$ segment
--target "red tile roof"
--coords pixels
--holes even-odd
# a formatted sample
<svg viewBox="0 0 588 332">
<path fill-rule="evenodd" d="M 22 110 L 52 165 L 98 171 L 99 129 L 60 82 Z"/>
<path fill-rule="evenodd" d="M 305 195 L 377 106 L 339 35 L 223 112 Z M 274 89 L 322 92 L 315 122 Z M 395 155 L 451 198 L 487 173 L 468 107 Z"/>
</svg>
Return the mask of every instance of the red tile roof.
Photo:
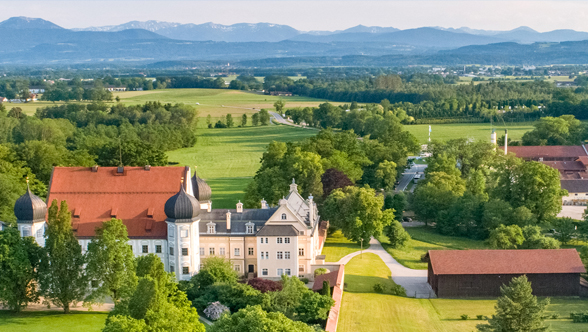
<svg viewBox="0 0 588 332">
<path fill-rule="evenodd" d="M 555 169 L 556 169 L 561 172 L 575 172 L 586 171 L 586 167 L 584 163 L 580 161 L 542 161 L 542 163 Z"/>
<path fill-rule="evenodd" d="M 514 153 L 517 157 L 526 159 L 549 158 L 570 158 L 588 155 L 582 146 L 508 146 L 508 153 Z M 504 150 L 504 147 L 500 147 L 500 148 Z"/>
<path fill-rule="evenodd" d="M 127 227 L 129 238 L 167 238 L 166 216 L 164 210 L 165 201 L 178 192 L 181 178 L 186 176 L 186 167 L 151 167 L 149 171 L 141 167 L 125 167 L 123 175 L 119 175 L 116 167 L 99 167 L 95 173 L 88 167 L 54 167 L 47 201 L 49 205 L 55 199 L 59 201 L 66 200 L 71 211 L 80 217 L 72 216 L 72 222 L 78 238 L 88 238 L 95 235 L 95 228 L 112 217 L 121 218 Z"/>
<path fill-rule="evenodd" d="M 585 273 L 586 271 L 576 249 L 536 249 L 532 250 L 429 250 L 430 263 L 435 275 L 507 274 L 542 274 L 565 273 Z"/>
</svg>

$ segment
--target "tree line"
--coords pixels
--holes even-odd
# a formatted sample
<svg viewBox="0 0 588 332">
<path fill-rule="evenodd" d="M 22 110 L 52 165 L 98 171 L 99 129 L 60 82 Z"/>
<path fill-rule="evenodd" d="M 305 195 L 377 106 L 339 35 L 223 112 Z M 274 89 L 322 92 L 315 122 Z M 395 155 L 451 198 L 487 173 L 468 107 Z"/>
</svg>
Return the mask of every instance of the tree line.
<svg viewBox="0 0 588 332">
<path fill-rule="evenodd" d="M 162 166 L 169 164 L 164 151 L 195 145 L 196 140 L 195 131 L 198 113 L 193 107 L 181 104 L 163 104 L 156 102 L 149 102 L 143 105 L 127 106 L 120 104 L 110 106 L 101 103 L 83 104 L 69 104 L 40 108 L 34 116 L 27 116 L 17 106 L 8 111 L 0 105 L 0 165 L 0 185 L 7 190 L 0 191 L 0 220 L 13 223 L 15 219 L 12 209 L 16 200 L 26 189 L 25 177 L 29 176 L 32 190 L 41 197 L 45 196 L 53 166 L 120 166 L 141 166 L 145 165 Z"/>
</svg>

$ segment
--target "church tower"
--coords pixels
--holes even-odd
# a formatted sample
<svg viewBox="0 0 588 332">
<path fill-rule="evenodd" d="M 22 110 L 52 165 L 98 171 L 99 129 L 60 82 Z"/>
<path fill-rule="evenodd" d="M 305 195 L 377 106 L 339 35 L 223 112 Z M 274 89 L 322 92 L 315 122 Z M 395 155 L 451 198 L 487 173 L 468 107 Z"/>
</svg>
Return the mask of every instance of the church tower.
<svg viewBox="0 0 588 332">
<path fill-rule="evenodd" d="M 166 221 L 168 230 L 167 234 L 169 247 L 169 272 L 175 272 L 177 280 L 188 280 L 199 271 L 200 263 L 199 242 L 200 202 L 193 196 L 187 193 L 182 180 L 179 192 L 173 196 L 169 198 L 165 204 L 164 210 L 167 217 Z"/>
<path fill-rule="evenodd" d="M 45 240 L 44 236 L 46 224 L 47 205 L 42 199 L 32 193 L 28 184 L 28 179 L 27 182 L 27 192 L 19 198 L 17 200 L 14 207 L 14 213 L 17 218 L 17 227 L 22 237 L 30 236 L 34 237 L 35 241 L 43 248 L 45 244 Z"/>
</svg>

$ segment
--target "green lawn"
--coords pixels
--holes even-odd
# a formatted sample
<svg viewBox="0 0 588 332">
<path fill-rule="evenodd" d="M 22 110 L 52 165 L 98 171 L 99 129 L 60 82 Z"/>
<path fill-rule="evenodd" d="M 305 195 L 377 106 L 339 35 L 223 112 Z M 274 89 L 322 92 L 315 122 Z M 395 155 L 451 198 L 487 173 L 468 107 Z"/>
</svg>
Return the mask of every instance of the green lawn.
<svg viewBox="0 0 588 332">
<path fill-rule="evenodd" d="M 501 124 L 494 123 L 494 127 L 489 123 L 465 123 L 443 124 L 431 124 L 431 139 L 446 140 L 460 138 L 471 138 L 478 140 L 490 142 L 490 135 L 493 127 L 497 132 L 497 138 L 499 138 L 504 134 L 504 129 L 508 129 L 509 137 L 514 140 L 520 140 L 524 133 L 533 129 L 532 122 L 521 122 L 517 123 L 509 123 L 505 126 Z M 408 125 L 403 127 L 417 137 L 418 141 L 423 144 L 427 144 L 429 124 L 420 124 L 416 125 Z"/>
<path fill-rule="evenodd" d="M 253 127 L 217 129 L 204 128 L 205 123 L 201 122 L 197 134 L 197 143 L 192 147 L 168 152 L 169 162 L 177 162 L 182 165 L 198 166 L 198 175 L 207 180 L 212 189 L 213 208 L 234 208 L 238 200 L 243 200 L 245 189 L 260 166 L 260 159 L 268 144 L 272 141 L 297 141 L 316 134 L 316 131 L 280 125 L 276 125 Z"/>
<path fill-rule="evenodd" d="M 61 311 L 29 311 L 16 314 L 6 311 L 0 311 L 0 331 L 38 332 L 52 331 L 69 332 L 96 332 L 101 331 L 104 326 L 105 321 L 108 314 L 101 312 L 73 312 L 65 316 Z"/>
<path fill-rule="evenodd" d="M 378 239 L 386 250 L 400 263 L 407 267 L 415 269 L 427 269 L 427 263 L 420 260 L 421 256 L 425 254 L 429 250 L 465 249 L 483 249 L 488 247 L 484 242 L 461 237 L 444 236 L 437 233 L 432 228 L 424 227 L 407 227 L 406 230 L 411 235 L 411 239 L 405 248 L 397 249 L 390 248 L 388 245 L 388 238 L 384 235 L 380 236 Z"/>
<path fill-rule="evenodd" d="M 330 262 L 337 262 L 343 257 L 351 253 L 361 250 L 361 246 L 351 241 L 344 237 L 340 230 L 339 230 L 328 236 L 321 254 L 326 255 L 325 261 Z M 364 242 L 364 249 L 369 248 L 369 243 L 365 244 Z"/>
<path fill-rule="evenodd" d="M 475 326 L 485 322 L 476 319 L 477 315 L 491 316 L 494 312 L 495 299 L 420 299 L 400 297 L 386 294 L 379 294 L 373 293 L 373 285 L 378 282 L 391 285 L 390 271 L 377 255 L 366 253 L 363 258 L 355 257 L 345 267 L 345 288 L 339 320 L 338 332 L 379 332 L 383 331 L 398 332 L 454 332 L 475 331 Z M 550 319 L 546 322 L 551 325 L 553 331 L 557 332 L 588 331 L 588 324 L 574 324 L 568 318 L 570 312 L 588 310 L 588 300 L 573 298 L 553 298 L 546 314 L 551 315 L 555 313 L 559 314 L 560 319 Z M 459 318 L 462 314 L 466 314 L 470 317 L 467 321 Z"/>
</svg>

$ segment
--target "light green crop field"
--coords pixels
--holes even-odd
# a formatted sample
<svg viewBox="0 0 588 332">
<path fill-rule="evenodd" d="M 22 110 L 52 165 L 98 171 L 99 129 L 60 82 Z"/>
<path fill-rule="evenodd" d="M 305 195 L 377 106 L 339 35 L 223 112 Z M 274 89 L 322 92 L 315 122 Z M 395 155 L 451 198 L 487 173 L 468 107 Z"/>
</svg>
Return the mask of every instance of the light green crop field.
<svg viewBox="0 0 588 332">
<path fill-rule="evenodd" d="M 272 141 L 297 141 L 317 134 L 315 130 L 279 125 L 252 127 L 213 129 L 204 128 L 205 122 L 201 119 L 197 133 L 197 143 L 192 147 L 168 152 L 169 162 L 177 162 L 181 165 L 197 166 L 198 175 L 207 181 L 212 189 L 213 208 L 234 208 L 238 200 L 243 200 L 245 189 L 260 166 L 260 160 L 268 144 Z"/>
<path fill-rule="evenodd" d="M 342 258 L 347 255 L 357 251 L 361 251 L 361 246 L 354 242 L 349 240 L 342 234 L 340 230 L 336 230 L 333 234 L 327 236 L 321 255 L 326 255 L 325 261 L 330 262 L 338 262 Z M 363 249 L 369 249 L 369 243 L 366 244 L 364 243 Z"/>
<path fill-rule="evenodd" d="M 16 331 L 23 332 L 44 332 L 49 331 L 72 332 L 100 332 L 104 326 L 108 313 L 98 312 L 94 312 L 72 311 L 68 316 L 59 311 L 27 311 L 16 314 L 6 311 L 0 311 L 0 332 Z"/>
<path fill-rule="evenodd" d="M 494 124 L 493 126 L 489 123 L 464 123 L 442 124 L 431 124 L 431 139 L 444 141 L 459 138 L 471 138 L 477 141 L 485 141 L 490 142 L 490 137 L 493 127 L 496 131 L 498 140 L 504 134 L 504 130 L 508 129 L 509 138 L 513 140 L 520 140 L 524 133 L 533 129 L 532 122 L 517 122 L 519 123 Z M 421 144 L 426 144 L 428 140 L 429 128 L 429 124 L 420 124 L 416 125 L 408 125 L 403 128 L 415 135 Z"/>
<path fill-rule="evenodd" d="M 389 240 L 385 235 L 381 235 L 378 239 L 386 250 L 400 263 L 405 266 L 414 269 L 427 269 L 427 263 L 421 261 L 421 256 L 425 254 L 430 250 L 465 249 L 487 249 L 485 242 L 462 237 L 445 236 L 437 233 L 431 228 L 423 227 L 407 227 L 405 228 L 412 238 L 404 248 L 396 249 L 389 247 Z"/>
<path fill-rule="evenodd" d="M 182 103 L 194 106 L 198 109 L 201 117 L 206 117 L 209 113 L 213 117 L 217 117 L 228 113 L 239 116 L 244 113 L 251 113 L 256 112 L 263 108 L 272 109 L 274 102 L 282 98 L 286 104 L 285 108 L 294 107 L 314 107 L 326 101 L 317 99 L 304 97 L 284 97 L 272 96 L 235 90 L 219 89 L 164 89 L 162 90 L 137 91 L 121 92 L 114 93 L 115 97 L 119 96 L 123 104 L 140 104 L 150 101 L 158 101 L 164 103 Z"/>
<path fill-rule="evenodd" d="M 491 316 L 495 311 L 496 299 L 417 299 L 395 296 L 387 294 L 377 294 L 373 292 L 373 284 L 380 283 L 389 286 L 394 282 L 390 279 L 390 271 L 380 258 L 374 254 L 366 253 L 363 258 L 357 257 L 353 258 L 345 267 L 345 281 L 346 287 L 344 291 L 338 326 L 338 332 L 455 332 L 476 331 L 476 325 L 486 323 L 482 320 L 476 320 L 477 315 Z M 553 298 L 546 311 L 547 315 L 559 314 L 560 319 L 547 319 L 547 324 L 551 325 L 552 331 L 560 332 L 588 330 L 588 324 L 572 323 L 568 316 L 570 312 L 588 310 L 588 300 L 576 298 Z M 463 321 L 460 317 L 464 314 L 468 315 L 469 319 Z"/>
<path fill-rule="evenodd" d="M 286 103 L 285 108 L 294 107 L 315 107 L 326 101 L 312 98 L 295 96 L 291 97 L 286 97 L 270 96 L 251 92 L 223 89 L 163 89 L 159 90 L 137 91 L 114 92 L 113 97 L 120 97 L 122 103 L 127 105 L 142 104 L 148 101 L 158 101 L 164 103 L 182 103 L 194 106 L 199 110 L 201 117 L 205 117 L 209 114 L 216 117 L 230 113 L 234 115 L 240 115 L 244 113 L 251 113 L 256 112 L 263 108 L 272 109 L 275 101 L 282 98 Z M 8 103 L 4 105 L 9 109 L 15 107 L 21 107 L 26 114 L 31 115 L 35 113 L 38 108 L 64 104 L 64 102 L 53 102 L 39 101 L 28 103 Z M 113 104 L 116 102 L 112 101 L 107 104 Z M 339 105 L 336 101 L 334 104 Z"/>
</svg>

